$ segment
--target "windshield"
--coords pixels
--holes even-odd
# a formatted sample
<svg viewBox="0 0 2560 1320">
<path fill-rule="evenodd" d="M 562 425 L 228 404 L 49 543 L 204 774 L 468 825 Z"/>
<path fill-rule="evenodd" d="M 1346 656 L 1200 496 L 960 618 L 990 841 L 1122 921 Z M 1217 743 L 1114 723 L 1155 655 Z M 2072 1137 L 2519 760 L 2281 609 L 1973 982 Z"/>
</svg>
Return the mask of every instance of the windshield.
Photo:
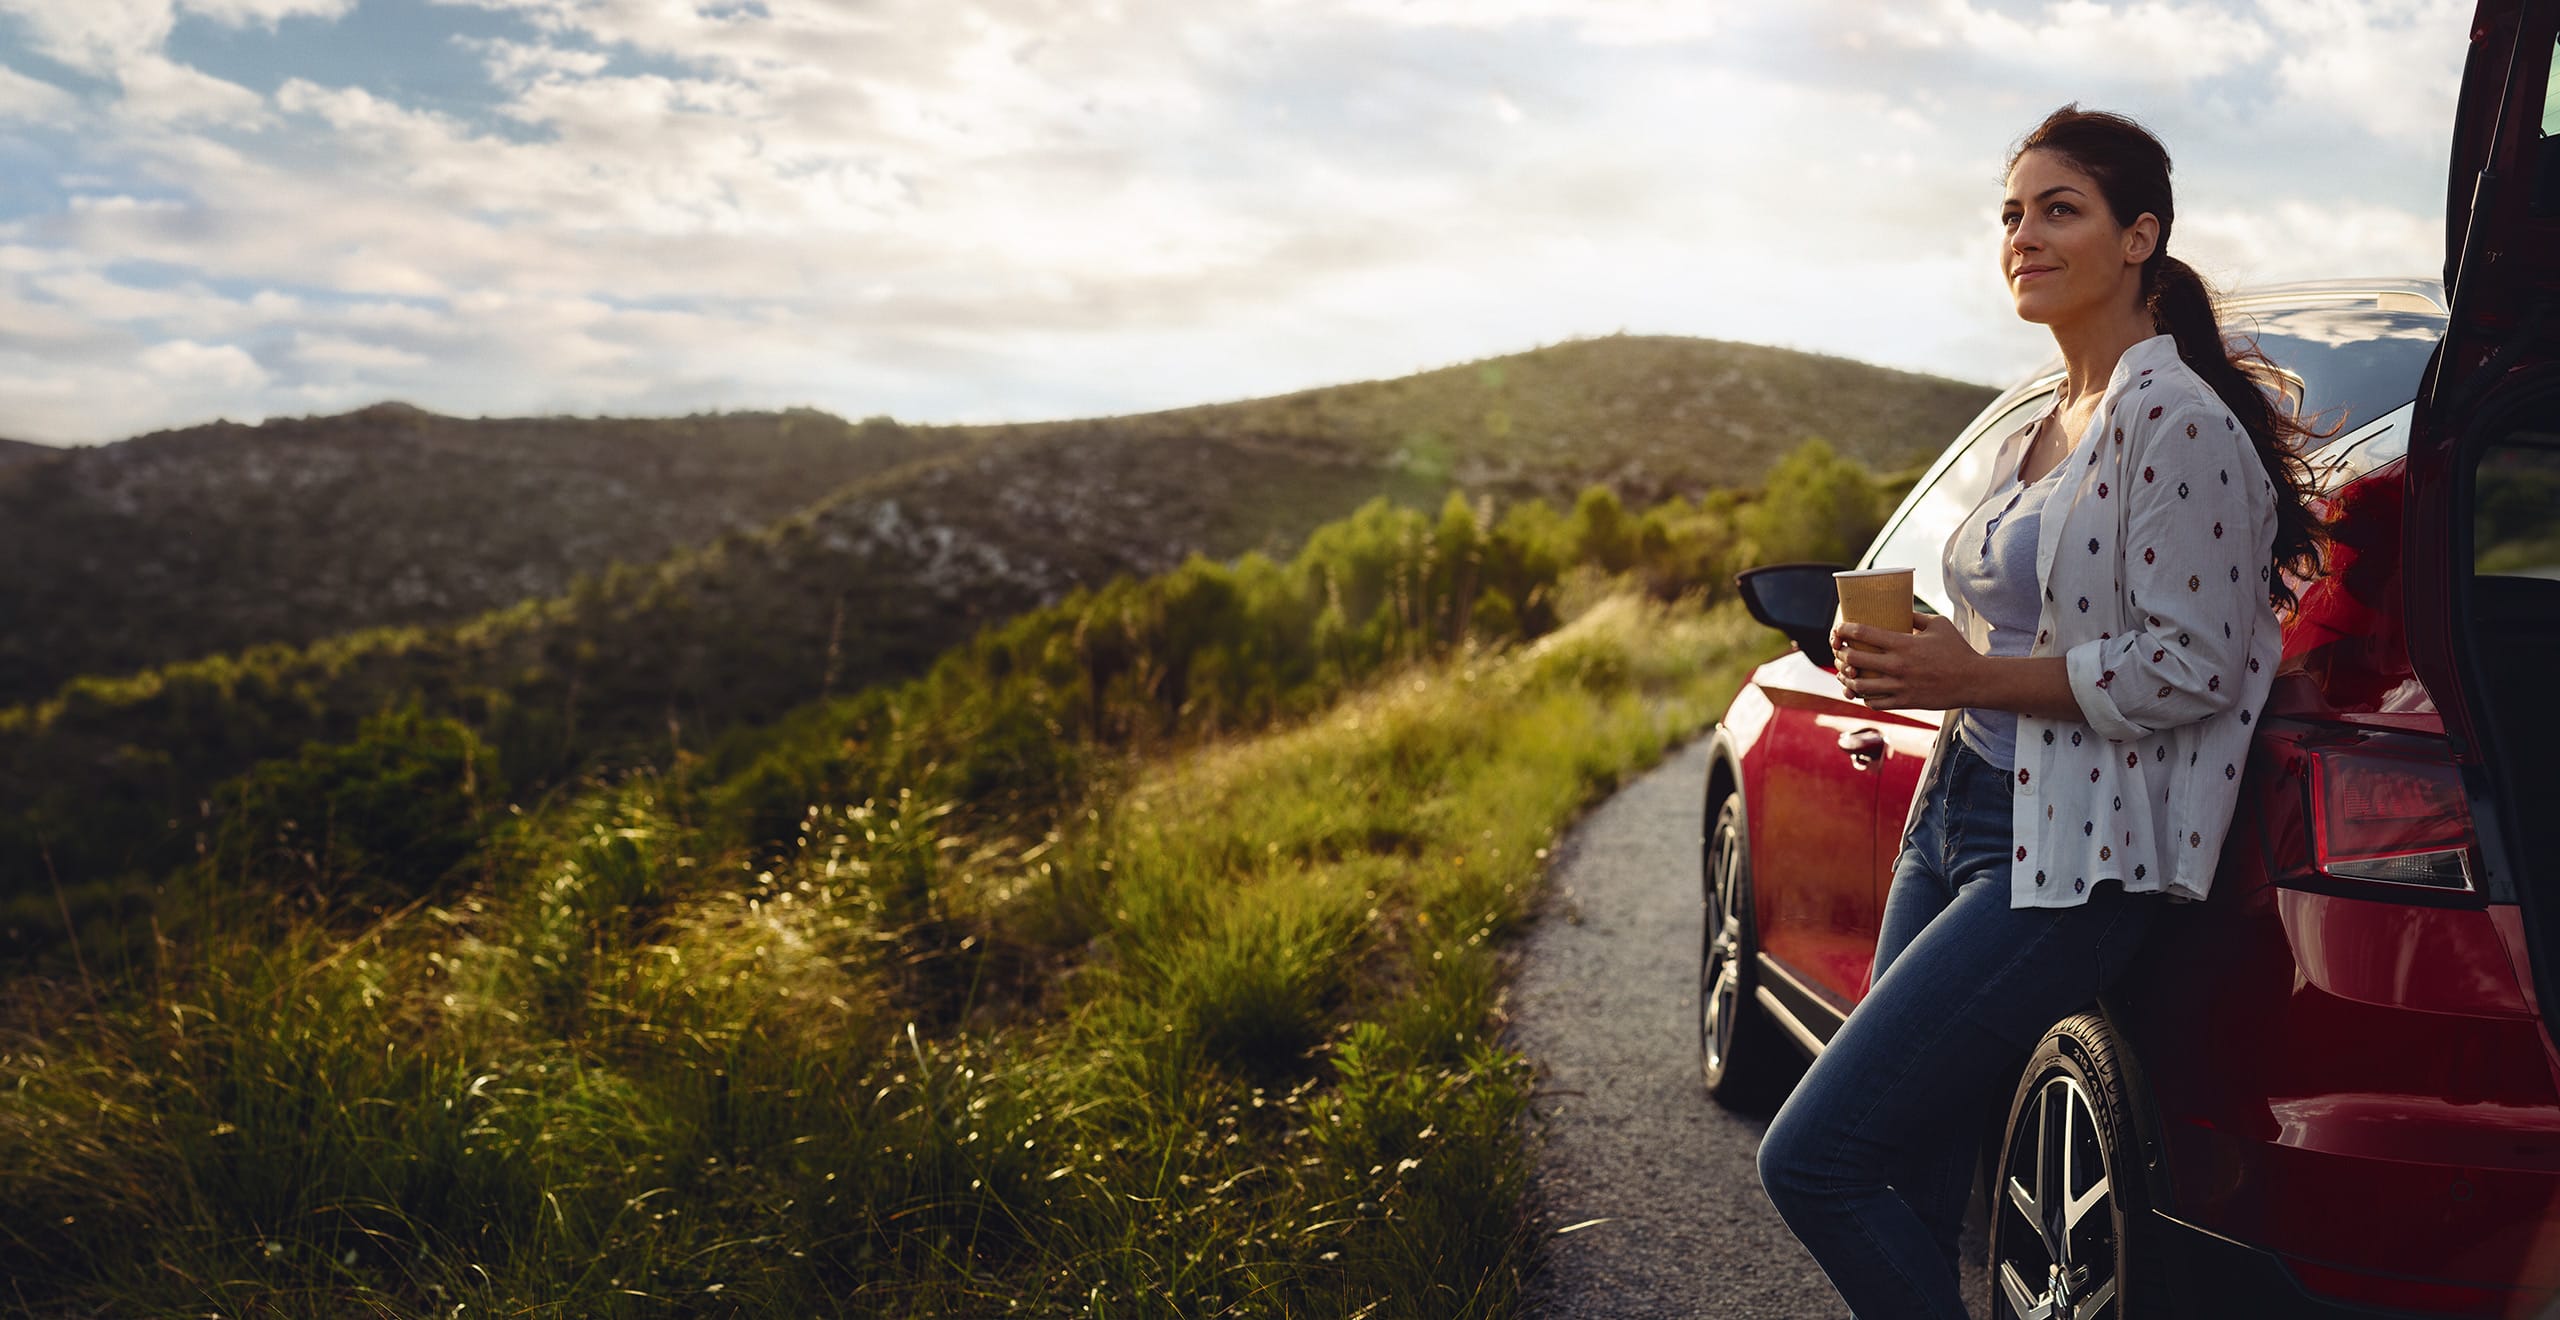
<svg viewBox="0 0 2560 1320">
<path fill-rule="evenodd" d="M 2379 309 L 2368 305 L 2236 312 L 2224 325 L 2234 337 L 2254 338 L 2260 350 L 2288 376 L 2297 379 L 2307 400 L 2306 414 L 2318 431 L 2340 423 L 2332 437 L 2308 437 L 2302 451 L 2308 454 L 2402 407 L 2417 395 L 2425 367 L 2447 324 L 2441 313 Z"/>
</svg>

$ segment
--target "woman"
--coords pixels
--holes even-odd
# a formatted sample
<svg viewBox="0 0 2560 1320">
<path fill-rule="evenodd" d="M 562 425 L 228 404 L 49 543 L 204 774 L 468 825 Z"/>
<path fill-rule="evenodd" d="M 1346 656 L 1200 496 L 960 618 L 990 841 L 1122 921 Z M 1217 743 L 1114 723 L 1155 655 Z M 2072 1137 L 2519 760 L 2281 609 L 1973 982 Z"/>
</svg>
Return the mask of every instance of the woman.
<svg viewBox="0 0 2560 1320">
<path fill-rule="evenodd" d="M 2166 151 L 2130 119 L 2064 106 L 2011 153 L 2001 214 L 2000 263 L 2020 317 L 2049 326 L 2068 370 L 2052 409 L 2002 442 L 1989 491 L 1941 552 L 1953 613 L 1915 616 L 1909 636 L 1842 624 L 1831 635 L 1840 681 L 1871 708 L 1948 711 L 1912 804 L 1879 929 L 1870 990 L 1770 1124 L 1758 1163 L 1771 1200 L 1860 1318 L 1967 1317 L 1958 1282 L 1957 1241 L 1984 1114 L 2005 1103 L 2019 1066 L 2050 1024 L 2090 1003 L 2125 970 L 2166 903 L 2203 900 L 2237 799 L 2239 771 L 2281 653 L 2277 608 L 2295 605 L 2281 570 L 2316 574 L 2323 531 L 2307 507 L 2312 473 L 2292 447 L 2306 429 L 2256 384 L 2263 358 L 2225 344 L 2200 277 L 2167 252 L 2174 218 Z"/>
</svg>

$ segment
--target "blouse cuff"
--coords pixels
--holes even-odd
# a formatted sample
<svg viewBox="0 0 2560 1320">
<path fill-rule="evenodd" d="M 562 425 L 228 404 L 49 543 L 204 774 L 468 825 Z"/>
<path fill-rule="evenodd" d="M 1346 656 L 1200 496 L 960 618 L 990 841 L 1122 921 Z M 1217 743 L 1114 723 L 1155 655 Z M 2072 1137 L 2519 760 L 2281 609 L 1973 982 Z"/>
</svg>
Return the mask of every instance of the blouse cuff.
<svg viewBox="0 0 2560 1320">
<path fill-rule="evenodd" d="M 2070 648 L 2065 654 L 2067 672 L 2071 688 L 2088 724 L 2101 736 L 2114 741 L 2129 741 L 2148 736 L 2150 730 L 2134 723 L 2124 714 L 2106 688 L 2113 681 L 2106 668 L 2112 644 L 2111 639 L 2094 639 Z"/>
</svg>

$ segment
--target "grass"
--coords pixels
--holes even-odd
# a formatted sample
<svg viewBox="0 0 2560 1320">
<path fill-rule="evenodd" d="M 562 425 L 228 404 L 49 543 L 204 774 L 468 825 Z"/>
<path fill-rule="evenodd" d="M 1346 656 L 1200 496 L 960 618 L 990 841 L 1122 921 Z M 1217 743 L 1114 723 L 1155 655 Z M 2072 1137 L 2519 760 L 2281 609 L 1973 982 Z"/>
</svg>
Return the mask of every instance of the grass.
<svg viewBox="0 0 2560 1320">
<path fill-rule="evenodd" d="M 704 788 L 642 772 L 509 819 L 476 886 L 348 933 L 243 899 L 204 918 L 187 945 L 164 942 L 152 973 L 102 997 L 17 982 L 0 1051 L 0 1266 L 12 1304 L 36 1314 L 233 1315 L 1505 1316 L 1531 1251 L 1523 1211 L 1528 1063 L 1501 1042 L 1504 948 L 1533 915 L 1547 848 L 1577 812 L 1709 722 L 1769 635 L 1732 607 L 1654 606 L 1578 578 L 1570 624 L 1533 644 L 1399 669 L 1302 723 L 1258 736 L 1167 747 L 1102 768 L 1089 802 L 1035 839 L 1001 836 L 916 795 L 813 804 L 789 848 L 763 855 L 705 848 Z"/>
</svg>

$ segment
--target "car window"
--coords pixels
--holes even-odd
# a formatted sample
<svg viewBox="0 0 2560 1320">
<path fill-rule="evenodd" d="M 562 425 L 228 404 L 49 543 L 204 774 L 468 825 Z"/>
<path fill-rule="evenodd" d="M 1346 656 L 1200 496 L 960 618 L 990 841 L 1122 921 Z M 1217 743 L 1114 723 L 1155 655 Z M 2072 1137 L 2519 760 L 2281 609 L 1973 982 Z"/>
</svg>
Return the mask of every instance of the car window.
<svg viewBox="0 0 2560 1320">
<path fill-rule="evenodd" d="M 2302 452 L 2313 455 L 2334 442 L 2347 440 L 2409 403 L 2417 395 L 2429 359 L 2447 324 L 2444 316 L 2431 310 L 2380 308 L 2368 303 L 2268 311 L 2239 310 L 2225 321 L 2225 332 L 2253 340 L 2286 377 L 2287 396 L 2300 393 L 2304 413 L 2319 430 L 2339 423 L 2333 436 L 2307 438 Z"/>
<path fill-rule="evenodd" d="M 2475 470 L 2472 525 L 2474 575 L 2540 579 L 2560 585 L 2560 435 L 2521 431 L 2483 453 Z M 2545 595 L 2560 594 L 2560 586 L 2542 588 Z"/>
<path fill-rule="evenodd" d="M 2054 392 L 2048 387 L 2024 396 L 2013 406 L 1959 440 L 1959 451 L 1917 487 L 1859 566 L 1863 567 L 1912 567 L 1915 595 L 1942 615 L 1952 608 L 1942 581 L 1940 556 L 1946 540 L 1990 488 L 1999 440 L 2033 420 L 2051 404 Z"/>
</svg>

